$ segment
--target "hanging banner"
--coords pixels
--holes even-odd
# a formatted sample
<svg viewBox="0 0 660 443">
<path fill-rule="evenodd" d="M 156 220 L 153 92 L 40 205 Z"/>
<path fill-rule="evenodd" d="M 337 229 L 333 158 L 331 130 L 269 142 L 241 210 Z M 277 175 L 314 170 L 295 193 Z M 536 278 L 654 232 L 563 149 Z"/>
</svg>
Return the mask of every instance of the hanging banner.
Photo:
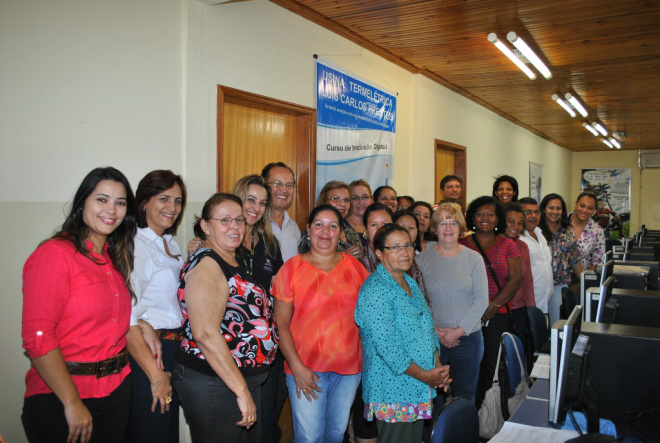
<svg viewBox="0 0 660 443">
<path fill-rule="evenodd" d="M 396 95 L 362 79 L 319 57 L 317 61 L 317 146 L 316 169 L 316 197 L 327 181 L 338 180 L 349 183 L 357 179 L 365 179 L 373 189 L 386 184 L 393 178 L 393 170 L 396 112 Z"/>
<path fill-rule="evenodd" d="M 583 168 L 582 172 L 581 189 L 591 191 L 598 197 L 599 202 L 596 214 L 599 218 L 599 222 L 603 228 L 617 231 L 622 234 L 629 230 L 630 218 L 631 184 L 631 168 Z"/>
</svg>

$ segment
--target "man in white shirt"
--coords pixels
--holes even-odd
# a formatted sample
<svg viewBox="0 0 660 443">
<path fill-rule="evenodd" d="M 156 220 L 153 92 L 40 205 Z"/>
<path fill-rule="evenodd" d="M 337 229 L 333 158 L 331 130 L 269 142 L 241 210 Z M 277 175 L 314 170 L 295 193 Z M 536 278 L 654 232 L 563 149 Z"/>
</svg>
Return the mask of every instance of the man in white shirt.
<svg viewBox="0 0 660 443">
<path fill-rule="evenodd" d="M 298 225 L 289 215 L 287 211 L 293 203 L 296 185 L 295 176 L 292 169 L 282 162 L 270 163 L 263 168 L 261 175 L 269 187 L 271 196 L 271 224 L 273 232 L 279 242 L 283 260 L 285 262 L 298 254 L 298 246 L 302 235 Z M 287 397 L 287 390 L 284 372 L 283 357 L 279 351 L 271 366 L 268 377 L 261 389 L 262 421 L 262 436 L 261 443 L 275 443 L 280 441 L 282 432 L 278 424 L 282 409 Z"/>
<path fill-rule="evenodd" d="M 541 218 L 541 212 L 538 203 L 532 198 L 527 197 L 519 200 L 518 203 L 522 206 L 524 217 L 524 225 L 525 229 L 520 239 L 528 245 L 529 251 L 532 274 L 534 283 L 534 290 L 536 305 L 544 314 L 548 315 L 548 305 L 552 297 L 554 291 L 554 287 L 552 265 L 552 253 L 543 234 L 539 226 Z"/>
<path fill-rule="evenodd" d="M 301 236 L 301 232 L 297 224 L 289 215 L 287 211 L 293 203 L 296 185 L 295 178 L 292 168 L 281 162 L 267 164 L 262 171 L 262 176 L 271 190 L 271 222 L 273 233 L 279 241 L 284 263 L 285 262 L 298 254 L 298 247 Z"/>
</svg>

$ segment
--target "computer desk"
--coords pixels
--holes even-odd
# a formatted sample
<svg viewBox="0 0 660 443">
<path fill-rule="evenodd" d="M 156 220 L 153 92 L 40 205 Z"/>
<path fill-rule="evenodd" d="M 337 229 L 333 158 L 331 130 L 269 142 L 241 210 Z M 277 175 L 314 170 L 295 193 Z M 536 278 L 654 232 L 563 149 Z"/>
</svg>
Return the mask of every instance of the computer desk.
<svg viewBox="0 0 660 443">
<path fill-rule="evenodd" d="M 612 325 L 584 322 L 581 333 L 590 337 L 591 352 L 589 366 L 589 378 L 598 393 L 601 418 L 611 419 L 617 426 L 617 430 L 622 430 L 622 413 L 632 411 L 639 413 L 660 396 L 660 379 L 657 375 L 660 368 L 660 328 L 654 328 L 617 325 Z M 526 398 L 509 420 L 515 423 L 538 427 L 550 427 L 549 416 L 549 380 L 536 380 Z M 639 420 L 638 425 L 651 440 L 658 439 L 658 428 L 655 417 L 649 416 Z"/>
</svg>

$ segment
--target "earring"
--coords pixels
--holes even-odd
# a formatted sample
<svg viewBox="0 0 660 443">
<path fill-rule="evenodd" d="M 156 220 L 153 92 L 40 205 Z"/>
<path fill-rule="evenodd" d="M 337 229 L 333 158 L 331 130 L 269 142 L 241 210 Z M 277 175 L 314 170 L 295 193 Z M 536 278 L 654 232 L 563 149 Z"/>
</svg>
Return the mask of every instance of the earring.
<svg viewBox="0 0 660 443">
<path fill-rule="evenodd" d="M 497 226 L 495 226 L 495 232 L 497 232 Z"/>
</svg>

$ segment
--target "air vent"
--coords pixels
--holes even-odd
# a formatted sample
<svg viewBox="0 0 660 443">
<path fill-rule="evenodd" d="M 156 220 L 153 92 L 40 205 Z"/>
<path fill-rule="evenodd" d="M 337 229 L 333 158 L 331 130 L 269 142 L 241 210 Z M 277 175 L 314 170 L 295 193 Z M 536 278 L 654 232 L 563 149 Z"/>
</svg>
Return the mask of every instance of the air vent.
<svg viewBox="0 0 660 443">
<path fill-rule="evenodd" d="M 641 156 L 641 169 L 656 168 L 660 168 L 660 151 L 645 151 L 647 152 L 642 151 Z"/>
</svg>

